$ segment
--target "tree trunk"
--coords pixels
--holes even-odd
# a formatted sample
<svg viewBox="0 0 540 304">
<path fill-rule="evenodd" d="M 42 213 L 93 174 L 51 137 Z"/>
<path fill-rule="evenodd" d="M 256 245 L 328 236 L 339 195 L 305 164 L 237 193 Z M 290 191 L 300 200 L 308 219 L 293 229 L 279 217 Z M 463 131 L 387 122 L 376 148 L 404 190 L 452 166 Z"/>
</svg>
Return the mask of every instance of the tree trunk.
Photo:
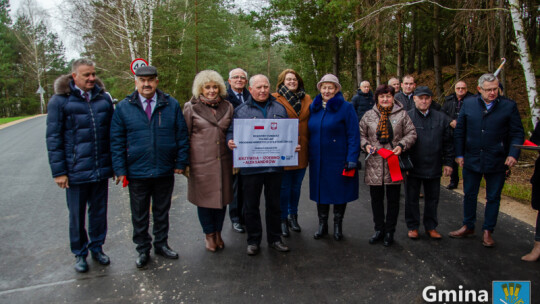
<svg viewBox="0 0 540 304">
<path fill-rule="evenodd" d="M 356 66 L 357 86 L 355 87 L 359 88 L 360 86 L 361 81 L 363 81 L 362 64 L 361 44 L 360 39 L 360 34 L 358 28 L 355 36 L 356 58 Z M 356 5 L 356 20 L 360 19 L 361 9 L 360 5 Z"/>
<path fill-rule="evenodd" d="M 376 20 L 376 80 L 377 88 L 381 83 L 381 45 L 380 40 L 381 36 L 380 29 L 380 19 L 379 15 L 377 15 Z"/>
<path fill-rule="evenodd" d="M 487 12 L 486 25 L 486 29 L 488 37 L 488 71 L 492 74 L 495 70 L 495 28 L 496 30 L 495 23 L 494 12 Z M 494 8 L 494 0 L 489 0 L 488 4 L 488 8 Z"/>
<path fill-rule="evenodd" d="M 413 7 L 411 14 L 411 18 L 412 20 L 411 25 L 411 29 L 410 31 L 411 35 L 410 42 L 411 40 L 407 67 L 407 73 L 411 75 L 414 71 L 415 56 L 417 51 L 416 45 L 417 45 L 416 39 L 417 33 L 416 11 Z"/>
<path fill-rule="evenodd" d="M 198 0 L 195 0 L 195 71 L 196 75 L 199 71 L 198 64 L 198 59 L 199 47 L 198 42 L 199 44 L 198 37 Z"/>
<path fill-rule="evenodd" d="M 435 26 L 433 30 L 433 51 L 434 69 L 436 90 L 435 95 L 439 102 L 442 98 L 443 91 L 442 74 L 442 70 L 440 56 L 440 8 L 438 5 L 434 5 L 433 17 L 435 22 Z"/>
<path fill-rule="evenodd" d="M 519 10 L 519 0 L 509 0 L 511 16 L 512 21 L 516 38 L 516 48 L 519 55 L 519 61 L 522 65 L 526 82 L 526 86 L 531 113 L 533 128 L 540 117 L 540 110 L 537 105 L 538 100 L 535 74 L 529 50 L 527 41 L 524 36 L 523 21 L 521 18 L 521 13 Z"/>
<path fill-rule="evenodd" d="M 506 12 L 502 10 L 504 7 L 504 0 L 499 0 L 499 8 L 502 9 L 498 12 L 500 25 L 499 28 L 499 58 L 505 58 L 506 56 Z M 500 73 L 500 78 L 499 76 L 500 81 L 503 86 L 504 95 L 507 95 L 505 69 L 503 68 Z"/>
<path fill-rule="evenodd" d="M 150 0 L 148 3 L 149 10 L 148 15 L 149 13 L 149 17 L 148 38 L 148 61 L 149 65 L 152 65 L 152 48 L 153 34 L 154 12 L 156 5 L 157 4 L 153 1 L 155 0 Z"/>
<path fill-rule="evenodd" d="M 456 81 L 460 79 L 461 77 L 461 65 L 462 67 L 461 55 L 462 51 L 461 46 L 461 42 L 462 36 L 461 38 L 461 33 L 457 33 L 455 39 L 455 67 Z"/>
<path fill-rule="evenodd" d="M 314 52 L 313 48 L 310 48 L 311 54 L 311 58 L 313 66 L 314 74 L 317 81 L 320 79 L 319 76 L 319 74 L 317 68 L 317 63 L 314 54 Z"/>
<path fill-rule="evenodd" d="M 397 48 L 397 71 L 396 69 L 397 78 L 400 79 L 404 76 L 403 73 L 403 30 L 402 19 L 402 15 L 401 11 L 398 11 L 396 15 L 396 19 L 398 27 Z"/>
<path fill-rule="evenodd" d="M 340 61 L 339 38 L 334 33 L 333 42 L 334 46 L 333 63 L 333 74 L 337 77 L 339 77 Z"/>
</svg>

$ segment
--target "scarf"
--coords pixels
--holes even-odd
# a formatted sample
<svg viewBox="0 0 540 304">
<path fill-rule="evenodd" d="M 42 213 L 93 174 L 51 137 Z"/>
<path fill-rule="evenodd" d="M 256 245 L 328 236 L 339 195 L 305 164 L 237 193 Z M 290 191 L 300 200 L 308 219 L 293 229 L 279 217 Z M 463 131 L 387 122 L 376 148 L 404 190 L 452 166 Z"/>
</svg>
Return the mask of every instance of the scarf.
<svg viewBox="0 0 540 304">
<path fill-rule="evenodd" d="M 393 105 L 388 107 L 383 107 L 377 104 L 377 109 L 381 112 L 381 116 L 378 123 L 376 131 L 377 138 L 381 144 L 385 144 L 390 143 L 393 137 L 393 131 L 389 120 L 389 116 L 393 108 Z"/>
<path fill-rule="evenodd" d="M 216 108 L 220 105 L 219 104 L 222 100 L 220 96 L 218 94 L 217 98 L 212 100 L 208 99 L 202 95 L 200 95 L 199 98 L 202 103 L 207 106 L 215 109 Z"/>
<path fill-rule="evenodd" d="M 301 101 L 305 96 L 305 92 L 302 88 L 298 88 L 297 92 L 293 92 L 288 89 L 284 84 L 280 84 L 282 85 L 279 85 L 278 93 L 283 96 L 287 99 L 289 103 L 297 114 L 298 115 L 300 114 L 301 106 Z"/>
</svg>

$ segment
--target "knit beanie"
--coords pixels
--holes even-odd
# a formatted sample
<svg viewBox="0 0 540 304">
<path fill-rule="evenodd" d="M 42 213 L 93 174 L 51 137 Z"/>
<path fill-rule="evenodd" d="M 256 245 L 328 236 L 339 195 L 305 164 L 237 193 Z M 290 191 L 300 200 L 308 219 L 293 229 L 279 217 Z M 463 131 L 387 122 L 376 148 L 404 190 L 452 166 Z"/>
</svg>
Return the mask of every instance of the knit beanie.
<svg viewBox="0 0 540 304">
<path fill-rule="evenodd" d="M 341 86 L 338 79 L 335 75 L 331 74 L 325 74 L 318 83 L 317 86 L 317 90 L 318 88 L 319 92 L 322 84 L 327 82 L 334 83 L 336 86 L 338 91 L 341 91 Z"/>
</svg>

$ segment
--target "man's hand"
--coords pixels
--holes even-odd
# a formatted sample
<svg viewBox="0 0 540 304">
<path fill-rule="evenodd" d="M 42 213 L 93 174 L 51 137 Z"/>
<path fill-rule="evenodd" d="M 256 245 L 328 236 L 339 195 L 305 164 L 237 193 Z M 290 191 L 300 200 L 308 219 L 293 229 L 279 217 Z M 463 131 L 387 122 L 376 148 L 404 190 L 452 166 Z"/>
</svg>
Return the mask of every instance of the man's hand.
<svg viewBox="0 0 540 304">
<path fill-rule="evenodd" d="M 510 156 L 509 155 L 506 159 L 505 164 L 506 165 L 510 168 L 514 166 L 517 162 L 517 161 L 514 157 Z"/>
<path fill-rule="evenodd" d="M 297 145 L 295 149 L 295 152 L 300 152 L 301 150 L 301 145 Z"/>
<path fill-rule="evenodd" d="M 228 141 L 228 145 L 229 149 L 233 150 L 233 149 L 237 148 L 237 147 L 232 139 Z"/>
<path fill-rule="evenodd" d="M 69 188 L 68 177 L 67 175 L 60 175 L 62 176 L 55 177 L 54 180 L 55 182 L 60 188 L 64 189 Z"/>
<path fill-rule="evenodd" d="M 464 158 L 462 157 L 458 157 L 460 158 L 455 158 L 455 162 L 461 167 L 463 167 L 464 163 Z"/>
<path fill-rule="evenodd" d="M 183 174 L 184 172 L 184 170 L 182 169 L 174 169 L 174 173 L 177 174 Z"/>
<path fill-rule="evenodd" d="M 449 166 L 443 166 L 443 172 L 444 176 L 450 176 L 452 173 L 453 172 L 453 168 Z"/>
<path fill-rule="evenodd" d="M 125 175 L 119 175 L 121 176 L 117 176 L 116 179 L 116 185 L 117 185 L 121 182 L 123 186 L 124 182 L 124 181 L 126 177 Z"/>
<path fill-rule="evenodd" d="M 452 120 L 450 123 L 450 126 L 453 128 L 455 128 L 457 124 L 457 121 L 456 120 Z"/>
<path fill-rule="evenodd" d="M 398 156 L 402 153 L 402 149 L 401 146 L 397 146 L 391 151 L 397 156 Z"/>
</svg>

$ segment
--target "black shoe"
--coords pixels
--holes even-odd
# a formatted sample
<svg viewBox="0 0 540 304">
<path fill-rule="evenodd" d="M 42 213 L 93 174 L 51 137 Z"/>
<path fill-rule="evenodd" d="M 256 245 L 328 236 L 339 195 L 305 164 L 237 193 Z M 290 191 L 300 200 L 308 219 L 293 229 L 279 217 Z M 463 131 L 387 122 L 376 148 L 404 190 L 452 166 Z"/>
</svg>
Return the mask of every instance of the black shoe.
<svg viewBox="0 0 540 304">
<path fill-rule="evenodd" d="M 241 224 L 236 222 L 233 222 L 232 225 L 233 230 L 236 232 L 240 233 L 244 233 L 245 231 L 245 230 Z"/>
<path fill-rule="evenodd" d="M 289 237 L 289 231 L 287 221 L 286 219 L 282 219 L 281 222 L 281 235 L 284 237 Z"/>
<path fill-rule="evenodd" d="M 298 232 L 301 232 L 301 228 L 298 223 L 297 218 L 298 220 L 298 215 L 289 215 L 288 218 L 288 223 L 291 228 L 291 230 Z"/>
<path fill-rule="evenodd" d="M 139 253 L 139 255 L 136 261 L 136 267 L 138 268 L 142 268 L 145 266 L 146 266 L 149 261 L 150 257 L 150 253 L 148 252 L 141 252 L 143 253 Z"/>
<path fill-rule="evenodd" d="M 318 231 L 313 235 L 314 239 L 319 239 L 328 234 L 328 224 L 326 219 L 326 221 L 322 220 L 319 221 L 319 226 Z"/>
<path fill-rule="evenodd" d="M 259 246 L 254 244 L 251 244 L 247 246 L 247 254 L 251 256 L 257 255 L 259 252 Z"/>
<path fill-rule="evenodd" d="M 384 232 L 380 230 L 376 230 L 375 232 L 369 240 L 369 244 L 374 244 L 384 239 Z"/>
<path fill-rule="evenodd" d="M 104 251 L 95 252 L 91 251 L 91 255 L 93 260 L 97 261 L 99 264 L 104 265 L 109 265 L 110 263 L 110 259 L 107 255 L 102 252 Z"/>
<path fill-rule="evenodd" d="M 342 226 L 342 221 L 340 220 L 334 222 L 334 239 L 337 241 L 339 241 L 343 239 Z"/>
<path fill-rule="evenodd" d="M 273 243 L 268 244 L 270 245 L 268 246 L 280 252 L 286 252 L 290 251 L 290 248 L 282 242 L 281 241 L 277 241 Z"/>
<path fill-rule="evenodd" d="M 79 273 L 84 273 L 88 271 L 89 269 L 85 256 L 76 256 L 76 262 L 74 266 L 74 269 Z"/>
<path fill-rule="evenodd" d="M 446 188 L 450 190 L 452 190 L 457 188 L 457 184 L 455 183 L 450 183 Z"/>
<path fill-rule="evenodd" d="M 178 253 L 177 253 L 171 249 L 168 245 L 162 245 L 164 246 L 154 248 L 155 253 L 169 259 L 178 259 L 179 257 Z"/>
<path fill-rule="evenodd" d="M 386 247 L 388 247 L 392 245 L 394 241 L 394 233 L 389 232 L 385 234 L 384 237 L 383 245 Z"/>
</svg>

